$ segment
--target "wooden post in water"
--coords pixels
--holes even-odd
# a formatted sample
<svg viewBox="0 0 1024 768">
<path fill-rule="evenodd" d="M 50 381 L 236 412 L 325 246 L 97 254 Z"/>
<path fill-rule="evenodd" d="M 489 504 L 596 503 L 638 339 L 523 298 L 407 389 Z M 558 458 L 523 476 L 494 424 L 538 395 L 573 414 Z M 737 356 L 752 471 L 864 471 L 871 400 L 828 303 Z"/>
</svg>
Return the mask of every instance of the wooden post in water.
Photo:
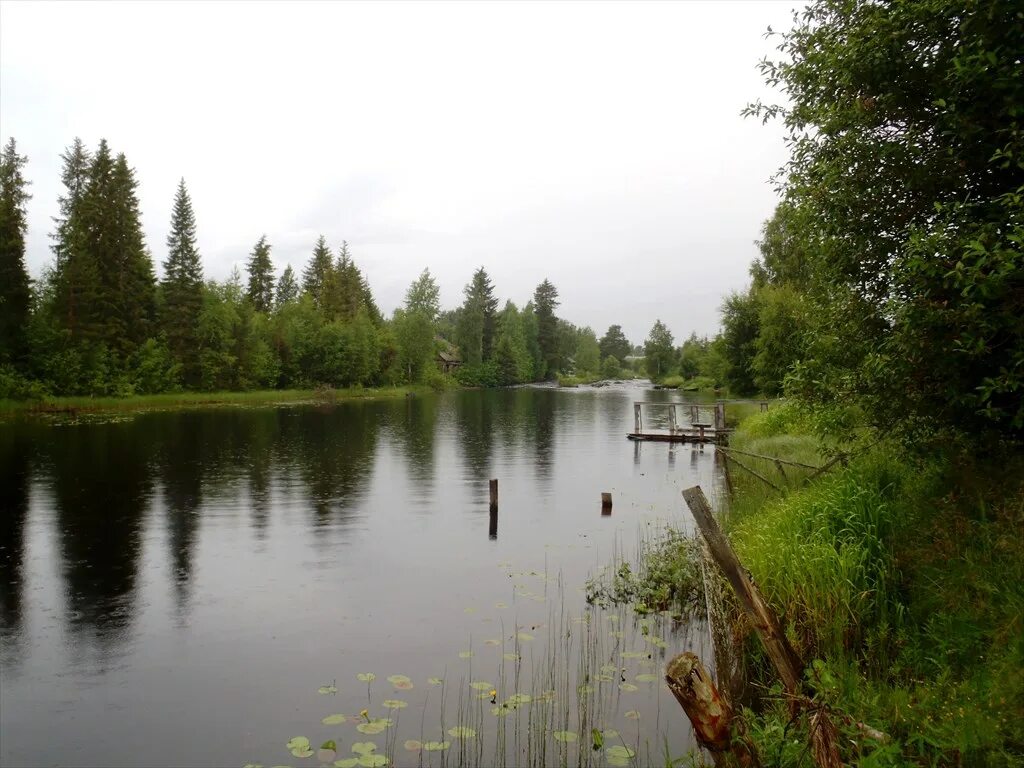
<svg viewBox="0 0 1024 768">
<path fill-rule="evenodd" d="M 605 516 L 611 515 L 612 511 L 612 494 L 609 492 L 601 492 L 602 510 L 602 515 Z"/>
<path fill-rule="evenodd" d="M 635 401 L 634 406 L 634 415 L 635 427 L 634 431 L 637 435 L 641 432 L 642 424 L 641 407 L 641 403 Z"/>
<path fill-rule="evenodd" d="M 715 403 L 714 420 L 714 425 L 716 432 L 726 429 L 725 412 L 725 402 L 719 401 Z"/>
<path fill-rule="evenodd" d="M 490 501 L 489 510 L 489 539 L 497 539 L 498 509 L 498 479 L 490 479 L 489 484 Z"/>
<path fill-rule="evenodd" d="M 677 430 L 677 412 L 676 405 L 669 405 L 669 430 L 670 434 L 674 434 Z"/>
<path fill-rule="evenodd" d="M 699 421 L 699 406 L 695 404 L 690 404 L 690 423 L 693 424 Z"/>
</svg>

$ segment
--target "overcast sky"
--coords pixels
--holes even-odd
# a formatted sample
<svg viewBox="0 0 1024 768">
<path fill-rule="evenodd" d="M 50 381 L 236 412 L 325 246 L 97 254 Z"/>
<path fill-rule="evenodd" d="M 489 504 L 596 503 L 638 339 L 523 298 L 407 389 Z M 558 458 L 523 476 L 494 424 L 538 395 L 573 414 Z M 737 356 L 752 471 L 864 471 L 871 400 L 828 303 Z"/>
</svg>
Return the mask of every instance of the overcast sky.
<svg viewBox="0 0 1024 768">
<path fill-rule="evenodd" d="M 560 316 L 602 334 L 610 323 L 621 324 L 632 342 L 641 342 L 657 317 L 667 323 L 677 338 L 716 331 L 722 295 L 744 286 L 760 226 L 775 204 L 768 178 L 785 158 L 780 127 L 739 117 L 744 104 L 759 97 L 770 98 L 755 65 L 773 46 L 762 37 L 766 27 L 787 28 L 794 2 L 343 3 L 201 2 L 28 3 L 0 1 L 0 136 L 15 136 L 33 186 L 29 208 L 28 265 L 34 277 L 51 261 L 49 234 L 56 211 L 62 150 L 78 135 L 91 148 L 103 137 L 136 168 L 146 237 L 159 275 L 176 183 L 184 176 L 193 200 L 206 276 L 223 280 L 266 232 L 278 271 L 289 263 L 300 272 L 320 232 L 334 248 L 346 238 L 382 309 L 390 314 L 424 266 L 438 278 L 446 308 L 461 302 L 463 286 L 477 266 L 485 265 L 501 297 L 522 305 L 545 276 L 560 290 Z"/>
</svg>

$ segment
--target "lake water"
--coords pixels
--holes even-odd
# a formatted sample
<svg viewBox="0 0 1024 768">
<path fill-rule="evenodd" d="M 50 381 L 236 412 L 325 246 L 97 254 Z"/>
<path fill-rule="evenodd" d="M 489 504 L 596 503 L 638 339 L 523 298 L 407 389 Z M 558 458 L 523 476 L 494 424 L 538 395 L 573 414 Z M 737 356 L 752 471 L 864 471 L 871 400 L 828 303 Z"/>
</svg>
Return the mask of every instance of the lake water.
<svg viewBox="0 0 1024 768">
<path fill-rule="evenodd" d="M 693 746 L 689 723 L 661 681 L 665 660 L 688 648 L 711 662 L 706 626 L 588 607 L 582 589 L 587 579 L 664 522 L 688 527 L 679 491 L 696 483 L 715 488 L 713 448 L 630 443 L 633 401 L 680 399 L 678 395 L 624 383 L 599 389 L 516 389 L 313 406 L 202 409 L 86 419 L 73 423 L 32 420 L 0 424 L 0 763 L 6 766 L 319 765 L 318 756 L 298 757 L 285 746 L 293 737 L 336 742 L 339 761 L 381 754 L 397 765 L 617 763 L 611 744 L 635 753 L 632 764 L 662 763 L 665 748 L 677 758 Z M 488 513 L 488 479 L 501 481 L 497 532 Z M 445 751 L 406 751 L 408 740 L 451 742 Z M 602 516 L 600 492 L 614 493 L 613 514 Z M 591 728 L 610 734 L 600 750 L 593 749 Z M 577 742 L 553 739 L 553 729 L 579 734 Z M 460 724 L 477 733 L 460 739 L 447 731 Z M 345 715 L 343 724 L 322 724 L 332 714 Z"/>
</svg>

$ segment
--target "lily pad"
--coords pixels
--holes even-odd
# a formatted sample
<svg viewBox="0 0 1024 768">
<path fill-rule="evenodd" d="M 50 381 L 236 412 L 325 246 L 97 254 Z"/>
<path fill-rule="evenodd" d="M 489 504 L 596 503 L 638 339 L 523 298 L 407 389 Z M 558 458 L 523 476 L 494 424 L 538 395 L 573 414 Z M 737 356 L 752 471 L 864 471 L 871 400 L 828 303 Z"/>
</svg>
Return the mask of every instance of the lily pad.
<svg viewBox="0 0 1024 768">
<path fill-rule="evenodd" d="M 609 683 L 614 681 L 614 676 L 607 674 L 599 674 L 594 677 L 599 682 Z"/>
<path fill-rule="evenodd" d="M 640 719 L 640 712 L 636 710 L 630 710 L 624 713 L 625 718 L 636 720 Z"/>
<path fill-rule="evenodd" d="M 430 685 L 442 685 L 444 681 L 438 677 L 432 677 L 427 680 Z"/>
<path fill-rule="evenodd" d="M 405 708 L 409 705 L 404 700 L 391 699 L 387 699 L 382 702 L 383 706 L 389 709 L 398 709 Z"/>
<path fill-rule="evenodd" d="M 635 679 L 639 682 L 653 682 L 658 680 L 658 675 L 650 673 L 643 673 L 636 675 Z"/>
<path fill-rule="evenodd" d="M 423 744 L 423 749 L 426 751 L 443 751 L 448 749 L 451 745 L 450 741 L 444 740 L 446 741 L 430 741 Z"/>
<path fill-rule="evenodd" d="M 620 655 L 624 658 L 631 659 L 638 659 L 647 658 L 648 656 L 647 652 L 631 651 L 625 651 Z"/>
<path fill-rule="evenodd" d="M 357 764 L 363 768 L 382 768 L 388 764 L 388 758 L 383 755 L 373 753 L 360 756 Z"/>
<path fill-rule="evenodd" d="M 634 692 L 639 690 L 638 686 L 634 684 L 625 682 L 619 684 L 619 689 L 626 692 Z"/>
<path fill-rule="evenodd" d="M 373 753 L 378 748 L 374 742 L 357 742 L 352 745 L 351 750 L 352 752 L 360 755 Z"/>
<path fill-rule="evenodd" d="M 492 683 L 487 681 L 474 681 L 469 684 L 472 689 L 483 691 L 489 691 L 494 687 Z"/>
<path fill-rule="evenodd" d="M 374 673 L 358 673 L 357 678 L 359 681 L 368 683 L 373 681 L 376 677 Z"/>
<path fill-rule="evenodd" d="M 410 739 L 404 742 L 403 746 L 406 751 L 414 752 L 418 752 L 423 748 L 423 744 L 420 740 Z"/>
<path fill-rule="evenodd" d="M 522 642 L 529 642 L 535 640 L 534 636 L 528 633 L 524 632 L 517 633 L 517 638 Z"/>
<path fill-rule="evenodd" d="M 466 659 L 473 657 L 474 655 L 473 651 L 469 650 L 463 650 L 458 653 L 459 658 Z"/>
<path fill-rule="evenodd" d="M 635 752 L 631 749 L 622 745 L 614 745 L 606 750 L 609 765 L 620 767 L 628 765 L 630 760 L 635 756 Z"/>
<path fill-rule="evenodd" d="M 318 693 L 322 695 L 336 694 L 338 690 L 336 686 L 332 684 L 328 686 L 322 686 L 318 688 Z"/>
<path fill-rule="evenodd" d="M 577 742 L 578 734 L 568 731 L 555 731 L 552 735 L 555 740 L 565 743 Z"/>
<path fill-rule="evenodd" d="M 410 678 L 405 675 L 390 675 L 387 679 L 396 689 L 406 690 L 414 688 L 414 686 Z"/>
<path fill-rule="evenodd" d="M 532 701 L 532 697 L 528 694 L 516 693 L 507 698 L 507 703 L 514 706 L 520 706 Z"/>
<path fill-rule="evenodd" d="M 447 731 L 450 736 L 464 740 L 474 738 L 476 737 L 476 731 L 471 728 L 463 726 L 458 726 L 451 728 Z"/>
<path fill-rule="evenodd" d="M 495 603 L 495 607 L 499 609 L 502 609 L 507 608 L 507 604 L 503 602 L 500 601 Z"/>
<path fill-rule="evenodd" d="M 601 733 L 606 740 L 618 738 L 620 734 L 617 730 L 613 729 L 604 729 Z"/>
<path fill-rule="evenodd" d="M 321 747 L 317 752 L 317 761 L 323 764 L 333 762 L 337 756 L 336 748 L 325 748 Z M 335 742 L 329 742 L 333 744 Z"/>
<path fill-rule="evenodd" d="M 648 642 L 653 645 L 660 648 L 667 648 L 667 643 L 662 639 L 658 637 L 654 636 L 649 636 L 644 638 Z"/>
<path fill-rule="evenodd" d="M 289 740 L 285 746 L 295 757 L 307 757 L 312 755 L 309 739 L 300 735 Z"/>
<path fill-rule="evenodd" d="M 349 717 L 343 714 L 333 714 L 323 718 L 321 722 L 326 725 L 336 725 L 346 723 Z"/>
<path fill-rule="evenodd" d="M 375 735 L 381 733 L 394 723 L 390 718 L 377 718 L 356 726 L 357 730 L 368 735 Z"/>
<path fill-rule="evenodd" d="M 337 760 L 332 764 L 337 768 L 356 768 L 359 764 L 359 760 L 358 756 L 353 758 L 348 758 Z"/>
<path fill-rule="evenodd" d="M 607 674 L 615 674 L 618 670 L 618 666 L 607 664 L 600 667 L 600 671 Z"/>
<path fill-rule="evenodd" d="M 519 661 L 521 657 L 519 654 L 513 653 L 503 653 L 503 659 L 510 661 Z"/>
<path fill-rule="evenodd" d="M 493 638 L 489 638 L 485 639 L 484 643 L 489 646 L 497 646 L 501 645 L 501 640 Z"/>
<path fill-rule="evenodd" d="M 588 684 L 582 684 L 577 686 L 577 690 L 578 694 L 583 695 L 590 694 L 594 692 L 594 687 Z"/>
</svg>

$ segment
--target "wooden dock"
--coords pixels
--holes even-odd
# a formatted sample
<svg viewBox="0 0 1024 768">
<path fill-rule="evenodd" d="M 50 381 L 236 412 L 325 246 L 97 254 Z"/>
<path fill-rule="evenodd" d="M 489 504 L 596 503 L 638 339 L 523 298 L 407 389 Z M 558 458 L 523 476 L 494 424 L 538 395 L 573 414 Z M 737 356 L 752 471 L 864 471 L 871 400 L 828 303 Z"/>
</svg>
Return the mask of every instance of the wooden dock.
<svg viewBox="0 0 1024 768">
<path fill-rule="evenodd" d="M 634 431 L 626 435 L 629 440 L 677 443 L 695 443 L 699 444 L 714 443 L 723 444 L 727 442 L 730 430 L 726 425 L 725 410 L 727 402 L 748 402 L 719 400 L 711 404 L 659 402 L 634 402 Z M 667 429 L 654 431 L 644 429 L 643 418 L 645 409 L 666 409 L 668 420 Z M 708 413 L 713 408 L 713 417 L 712 421 L 702 421 L 701 416 L 701 409 Z M 678 416 L 679 407 L 688 413 L 688 422 L 680 423 Z M 751 401 L 761 403 L 762 410 L 767 410 L 767 401 Z"/>
</svg>

